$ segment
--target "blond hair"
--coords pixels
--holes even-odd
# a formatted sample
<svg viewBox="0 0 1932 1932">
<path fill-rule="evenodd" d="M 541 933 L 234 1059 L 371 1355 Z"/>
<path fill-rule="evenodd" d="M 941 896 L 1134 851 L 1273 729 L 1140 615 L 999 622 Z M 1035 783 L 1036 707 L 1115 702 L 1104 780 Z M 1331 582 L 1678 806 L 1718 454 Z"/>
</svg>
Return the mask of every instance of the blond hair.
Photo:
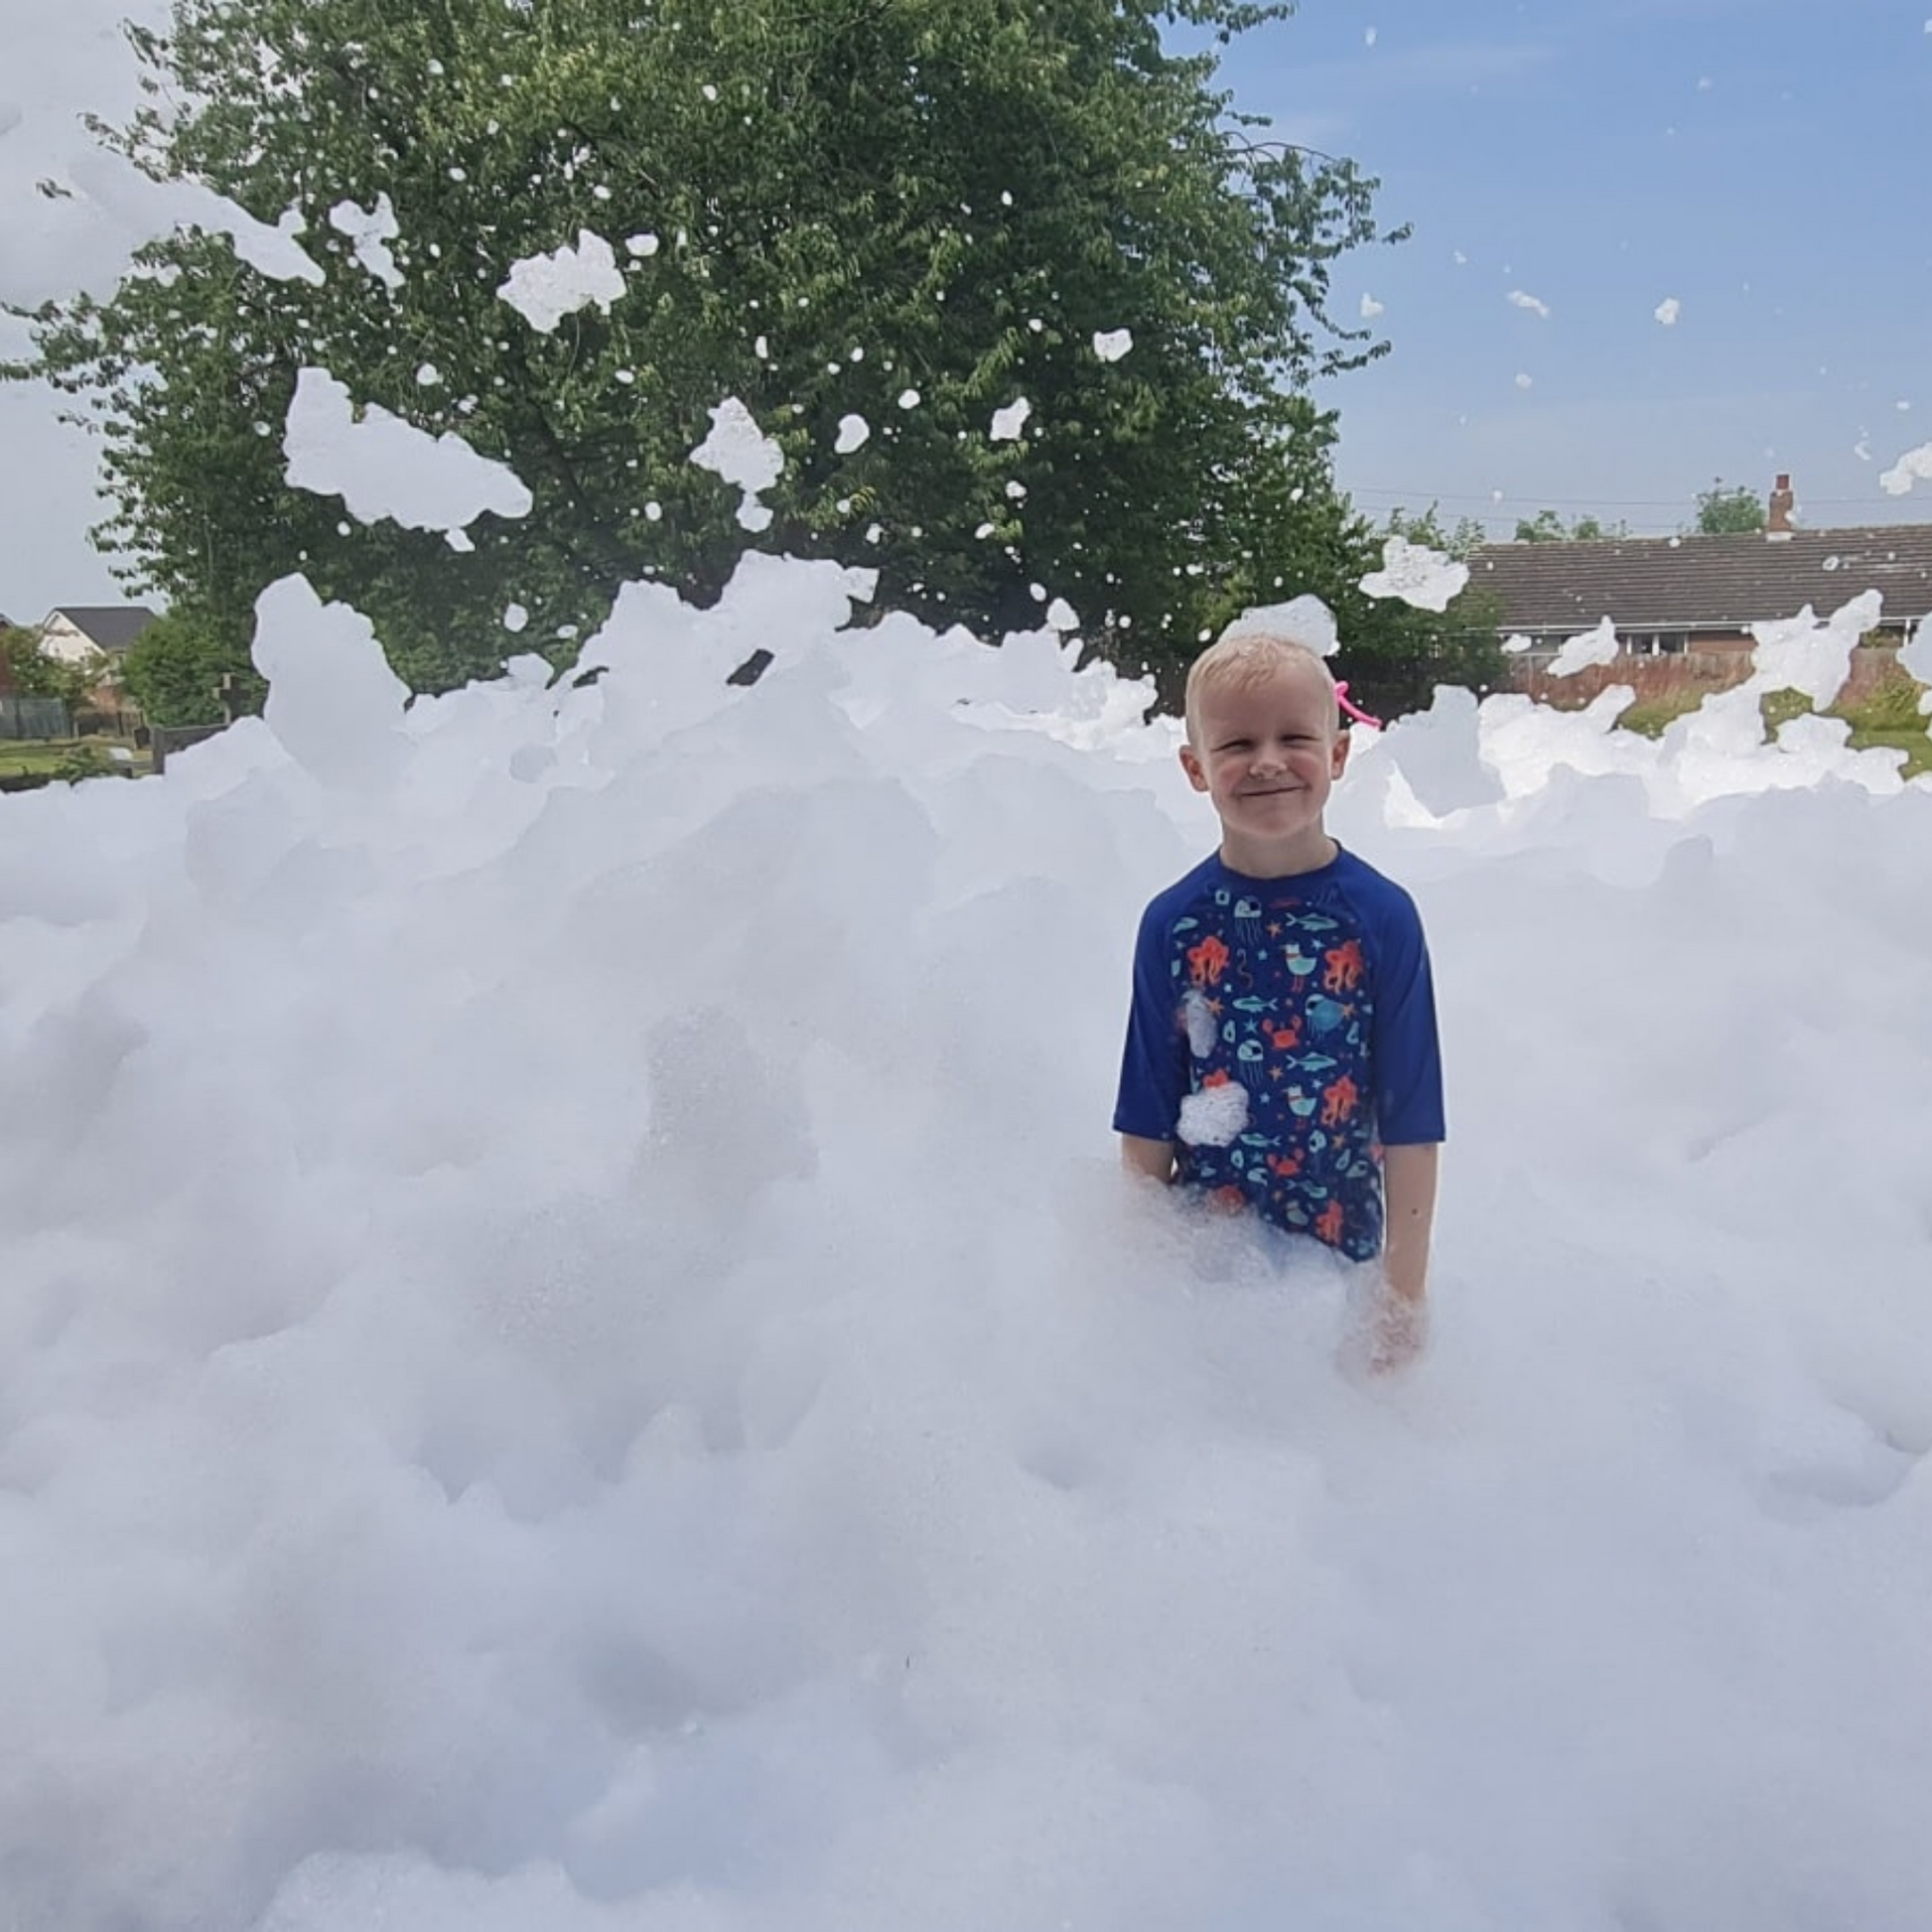
<svg viewBox="0 0 1932 1932">
<path fill-rule="evenodd" d="M 1310 671 L 1333 694 L 1336 682 L 1325 658 L 1305 642 L 1282 631 L 1231 627 L 1200 652 L 1190 665 L 1185 682 L 1184 709 L 1188 742 L 1197 742 L 1201 695 L 1211 689 L 1244 689 L 1263 682 L 1285 671 Z"/>
</svg>

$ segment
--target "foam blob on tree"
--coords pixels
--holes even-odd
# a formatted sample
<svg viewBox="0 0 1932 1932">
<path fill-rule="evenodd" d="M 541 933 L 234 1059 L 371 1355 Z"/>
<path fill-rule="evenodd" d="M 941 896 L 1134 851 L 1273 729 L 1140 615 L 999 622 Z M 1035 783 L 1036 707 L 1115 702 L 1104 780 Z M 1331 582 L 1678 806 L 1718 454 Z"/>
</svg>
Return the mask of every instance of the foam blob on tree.
<svg viewBox="0 0 1932 1932">
<path fill-rule="evenodd" d="M 602 235 L 583 228 L 576 244 L 563 244 L 551 252 L 523 258 L 513 264 L 496 294 L 540 333 L 551 334 L 566 315 L 594 306 L 607 313 L 627 287 L 610 244 Z"/>
<path fill-rule="evenodd" d="M 1034 409 L 1030 399 L 1023 397 L 995 412 L 991 421 L 990 440 L 997 442 L 1019 440 Z"/>
<path fill-rule="evenodd" d="M 341 494 L 352 515 L 367 523 L 386 517 L 411 528 L 458 532 L 484 512 L 514 519 L 528 514 L 533 500 L 529 489 L 505 465 L 480 455 L 455 431 L 433 436 L 371 404 L 357 421 L 346 388 L 322 369 L 301 369 L 282 438 L 289 483 L 320 494 Z"/>
<path fill-rule="evenodd" d="M 760 431 L 746 405 L 738 397 L 728 397 L 710 411 L 712 427 L 706 437 L 691 453 L 691 463 L 738 486 L 743 493 L 736 517 L 741 526 L 752 532 L 763 531 L 773 521 L 773 512 L 757 498 L 783 474 L 783 455 L 777 444 Z"/>
<path fill-rule="evenodd" d="M 350 241 L 355 259 L 370 275 L 391 290 L 402 287 L 404 281 L 387 244 L 399 234 L 399 225 L 387 191 L 379 193 L 372 208 L 364 208 L 352 200 L 344 200 L 331 208 L 329 218 L 332 227 Z"/>
</svg>

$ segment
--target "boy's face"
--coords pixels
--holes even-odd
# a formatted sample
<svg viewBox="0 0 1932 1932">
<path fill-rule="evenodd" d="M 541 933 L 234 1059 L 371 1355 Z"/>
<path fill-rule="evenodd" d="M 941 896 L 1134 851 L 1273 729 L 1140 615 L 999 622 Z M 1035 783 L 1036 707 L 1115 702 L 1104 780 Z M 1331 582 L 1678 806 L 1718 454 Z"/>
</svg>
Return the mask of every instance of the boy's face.
<svg viewBox="0 0 1932 1932">
<path fill-rule="evenodd" d="M 1194 788 L 1209 794 L 1223 827 L 1222 858 L 1233 870 L 1264 876 L 1316 868 L 1331 856 L 1321 818 L 1332 786 L 1345 764 L 1348 743 L 1338 730 L 1336 701 L 1315 668 L 1285 664 L 1256 679 L 1210 686 L 1198 694 L 1196 729 L 1178 756 Z"/>
</svg>

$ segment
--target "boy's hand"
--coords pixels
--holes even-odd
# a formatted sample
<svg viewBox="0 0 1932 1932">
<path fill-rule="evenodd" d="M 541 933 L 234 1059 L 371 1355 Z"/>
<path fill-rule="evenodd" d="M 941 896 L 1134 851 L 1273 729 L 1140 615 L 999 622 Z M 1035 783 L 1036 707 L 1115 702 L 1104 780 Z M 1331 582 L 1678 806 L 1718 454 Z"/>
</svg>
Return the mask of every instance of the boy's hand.
<svg viewBox="0 0 1932 1932">
<path fill-rule="evenodd" d="M 1428 1340 L 1429 1312 L 1426 1300 L 1403 1295 L 1384 1281 L 1376 1295 L 1370 1314 L 1367 1342 L 1367 1366 L 1371 1374 L 1381 1375 L 1399 1372 L 1421 1355 Z"/>
</svg>

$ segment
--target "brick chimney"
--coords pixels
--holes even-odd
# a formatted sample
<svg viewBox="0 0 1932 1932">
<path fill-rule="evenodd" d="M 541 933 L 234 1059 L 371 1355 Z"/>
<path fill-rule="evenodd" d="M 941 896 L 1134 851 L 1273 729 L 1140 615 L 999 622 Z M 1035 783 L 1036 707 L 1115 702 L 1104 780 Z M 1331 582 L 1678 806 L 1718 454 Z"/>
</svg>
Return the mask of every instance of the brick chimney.
<svg viewBox="0 0 1932 1932">
<path fill-rule="evenodd" d="M 1789 475 L 1780 473 L 1776 477 L 1774 486 L 1768 497 L 1767 540 L 1789 539 L 1794 533 L 1791 517 L 1795 502 Z"/>
</svg>

